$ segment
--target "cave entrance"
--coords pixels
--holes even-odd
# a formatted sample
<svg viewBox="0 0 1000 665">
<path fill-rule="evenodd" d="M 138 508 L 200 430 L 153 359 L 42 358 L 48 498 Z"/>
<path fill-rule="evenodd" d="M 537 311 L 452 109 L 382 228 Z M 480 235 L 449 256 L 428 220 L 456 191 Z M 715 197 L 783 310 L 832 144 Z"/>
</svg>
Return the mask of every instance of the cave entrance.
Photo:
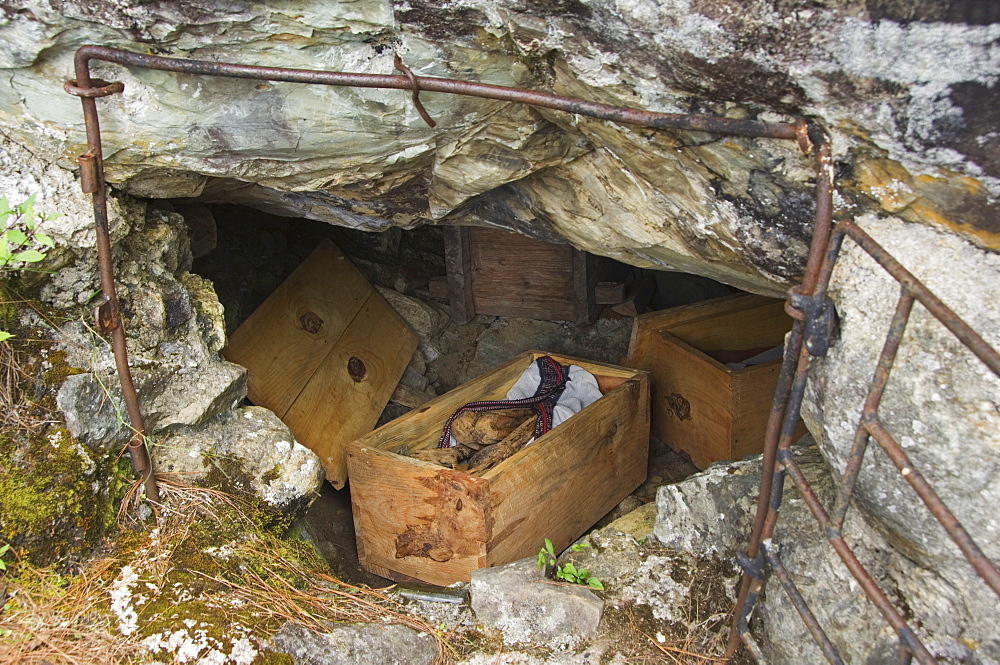
<svg viewBox="0 0 1000 665">
<path fill-rule="evenodd" d="M 504 243 L 496 243 L 497 230 L 488 229 L 489 243 L 480 248 L 465 277 L 471 281 L 478 270 L 493 272 L 502 264 L 524 267 L 524 251 L 566 253 L 568 270 L 584 261 L 591 271 L 589 296 L 596 307 L 593 315 L 582 320 L 561 320 L 556 316 L 509 316 L 493 313 L 485 298 L 478 298 L 479 313 L 460 308 L 457 318 L 446 283 L 456 235 L 475 234 L 476 229 L 423 226 L 408 230 L 393 227 L 379 233 L 350 229 L 312 220 L 282 217 L 232 204 L 203 204 L 177 199 L 169 205 L 187 221 L 194 259 L 192 271 L 212 281 L 224 310 L 228 336 L 325 240 L 332 241 L 387 300 L 403 313 L 421 340 L 402 380 L 378 420 L 379 426 L 474 378 L 526 350 L 537 349 L 620 365 L 627 352 L 635 315 L 735 293 L 735 289 L 700 276 L 643 269 L 514 234 Z M 382 586 L 387 582 L 363 570 L 358 563 L 348 484 L 342 491 L 325 482 L 321 495 L 298 525 L 344 581 Z M 656 438 L 651 439 L 647 481 L 598 524 L 602 525 L 655 498 L 656 486 L 681 479 L 697 471 L 691 462 Z M 513 294 L 524 287 L 523 280 L 509 285 Z M 561 282 L 563 289 L 572 287 L 572 273 Z M 553 296 L 569 302 L 577 297 L 572 293 Z M 515 306 L 516 295 L 508 297 L 508 305 Z M 478 254 L 493 252 L 492 260 Z M 497 285 L 487 279 L 490 290 Z"/>
</svg>

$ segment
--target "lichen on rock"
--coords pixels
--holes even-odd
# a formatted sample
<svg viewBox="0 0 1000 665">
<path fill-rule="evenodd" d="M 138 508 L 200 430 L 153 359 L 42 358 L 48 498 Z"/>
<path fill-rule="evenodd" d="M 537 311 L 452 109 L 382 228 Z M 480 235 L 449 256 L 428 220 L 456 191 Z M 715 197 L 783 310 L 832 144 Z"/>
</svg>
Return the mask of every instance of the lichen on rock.
<svg viewBox="0 0 1000 665">
<path fill-rule="evenodd" d="M 231 492 L 249 492 L 281 512 L 293 517 L 301 513 L 318 496 L 325 474 L 317 456 L 296 441 L 290 430 L 270 411 L 262 407 L 244 407 L 225 412 L 201 426 L 175 428 L 158 440 L 152 449 L 154 462 L 161 472 L 173 474 L 187 483 L 204 483 Z"/>
</svg>

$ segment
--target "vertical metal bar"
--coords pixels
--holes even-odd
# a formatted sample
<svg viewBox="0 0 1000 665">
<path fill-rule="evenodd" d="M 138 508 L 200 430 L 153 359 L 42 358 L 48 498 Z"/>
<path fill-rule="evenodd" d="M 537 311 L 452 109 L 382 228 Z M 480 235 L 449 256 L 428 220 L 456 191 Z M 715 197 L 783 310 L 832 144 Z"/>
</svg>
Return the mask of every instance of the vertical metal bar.
<svg viewBox="0 0 1000 665">
<path fill-rule="evenodd" d="M 159 503 L 159 492 L 145 440 L 143 420 L 128 361 L 128 354 L 124 330 L 121 320 L 113 273 L 112 253 L 108 226 L 107 205 L 107 189 L 104 177 L 100 129 L 95 98 L 81 95 L 88 147 L 86 155 L 92 159 L 93 167 L 88 167 L 91 187 L 95 188 L 92 193 L 100 283 L 103 296 L 111 309 L 113 326 L 110 332 L 112 348 L 124 400 L 132 429 L 134 433 L 129 442 L 128 449 L 133 467 L 142 480 L 148 501 Z M 76 63 L 76 84 L 81 88 L 90 88 L 92 83 L 87 60 L 77 58 Z"/>
<path fill-rule="evenodd" d="M 781 490 L 779 485 L 775 492 L 777 500 L 772 503 L 772 489 L 775 485 L 776 459 L 780 435 L 789 412 L 794 411 L 793 426 L 797 419 L 801 402 L 790 404 L 794 384 L 801 383 L 804 390 L 805 371 L 808 367 L 808 360 L 804 358 L 804 320 L 796 318 L 789 336 L 765 433 L 761 478 L 755 519 L 746 550 L 747 557 L 755 560 L 759 555 L 759 543 L 771 535 L 780 505 Z M 809 136 L 814 151 L 816 176 L 816 206 L 813 231 L 805 274 L 799 291 L 805 295 L 811 295 L 818 284 L 825 291 L 832 268 L 823 270 L 824 253 L 829 258 L 828 248 L 832 229 L 832 206 L 833 176 L 832 153 L 829 137 L 821 127 L 809 127 Z M 740 617 L 748 617 L 752 608 L 747 605 L 759 592 L 762 582 L 744 572 L 734 609 L 731 632 L 725 656 L 730 659 L 743 641 L 740 636 Z"/>
<path fill-rule="evenodd" d="M 912 309 L 914 300 L 901 286 L 901 292 L 882 351 L 879 357 L 871 386 L 862 409 L 846 468 L 841 481 L 841 485 L 833 512 L 832 526 L 836 529 L 841 529 L 851 501 L 869 438 L 869 434 L 865 426 L 865 414 L 874 413 L 880 403 Z"/>
<path fill-rule="evenodd" d="M 751 634 L 748 632 L 740 633 L 741 641 L 754 658 L 758 665 L 768 665 L 767 661 L 762 651 Z"/>
</svg>

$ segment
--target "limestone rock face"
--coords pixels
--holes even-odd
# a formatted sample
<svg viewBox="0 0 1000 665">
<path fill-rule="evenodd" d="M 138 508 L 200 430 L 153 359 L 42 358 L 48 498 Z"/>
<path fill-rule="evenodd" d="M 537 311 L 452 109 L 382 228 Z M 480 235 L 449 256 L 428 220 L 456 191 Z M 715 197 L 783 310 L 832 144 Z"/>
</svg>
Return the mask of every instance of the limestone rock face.
<svg viewBox="0 0 1000 665">
<path fill-rule="evenodd" d="M 1000 380 L 920 305 L 916 304 L 879 410 L 882 420 L 916 466 L 992 558 L 1000 559 L 1000 519 L 991 508 L 1000 500 L 1000 483 L 995 462 L 1000 450 Z M 809 413 L 821 437 L 821 447 L 836 470 L 843 472 L 857 422 L 900 288 L 866 253 L 848 239 L 829 290 L 842 322 L 840 336 L 826 358 L 818 361 L 807 400 Z M 1000 283 L 1000 258 L 948 234 L 913 225 L 902 226 L 872 215 L 859 219 L 859 224 L 991 344 L 1000 348 L 1000 308 L 993 298 L 982 298 Z M 859 478 L 859 493 L 866 508 L 876 512 L 910 555 L 925 563 L 950 561 L 958 552 L 878 445 L 873 440 Z M 879 508 L 890 504 L 898 508 L 891 512 Z"/>
<path fill-rule="evenodd" d="M 147 432 L 154 433 L 174 425 L 196 425 L 230 408 L 246 396 L 246 369 L 221 360 L 218 355 L 225 341 L 221 304 L 206 281 L 186 271 L 191 265 L 190 246 L 181 216 L 142 206 L 125 196 L 119 209 L 130 211 L 126 216 L 118 213 L 119 207 L 111 208 L 111 219 L 132 231 L 115 246 L 116 281 L 134 376 Z M 70 315 L 70 321 L 60 325 L 56 336 L 70 366 L 85 372 L 69 377 L 56 398 L 73 435 L 94 442 L 109 443 L 116 438 L 128 438 L 119 384 L 109 344 L 94 332 L 81 308 L 99 289 L 95 253 L 91 248 L 68 246 L 59 259 L 67 263 L 40 287 L 40 298 Z M 62 225 L 69 230 L 72 225 L 93 226 L 81 213 Z M 39 198 L 51 207 L 57 199 Z M 76 237 L 76 231 L 67 231 L 66 237 Z"/>
<path fill-rule="evenodd" d="M 995 596 L 983 583 L 962 576 L 956 569 L 924 565 L 900 552 L 878 521 L 857 510 L 849 512 L 844 529 L 845 539 L 890 599 L 904 598 L 912 613 L 918 636 L 937 658 L 952 658 L 951 662 L 990 662 L 999 647 L 991 621 L 1000 608 Z M 890 662 L 893 656 L 896 638 L 829 544 L 790 480 L 786 479 L 783 502 L 772 542 L 780 548 L 782 562 L 846 663 Z M 756 506 L 756 493 L 746 484 L 759 474 L 760 461 L 759 457 L 732 464 L 720 463 L 676 485 L 659 488 L 654 534 L 671 552 L 660 557 L 666 570 L 686 559 L 711 557 L 732 564 L 737 548 L 744 547 Z M 774 575 L 770 575 L 750 625 L 769 662 L 790 664 L 825 660 Z M 799 465 L 822 503 L 832 506 L 836 492 L 835 482 L 819 450 L 807 439 L 791 449 Z M 622 582 L 613 548 L 598 539 L 600 532 L 591 537 L 598 550 L 583 562 L 592 573 L 612 582 L 609 589 Z M 671 588 L 669 576 L 655 570 L 647 585 L 633 585 L 635 597 L 650 604 Z M 659 605 L 666 619 L 669 609 L 678 604 Z"/>
<path fill-rule="evenodd" d="M 394 665 L 398 663 L 412 663 L 416 665 L 431 665 L 437 655 L 437 645 L 431 636 L 400 624 L 381 625 L 371 624 L 346 624 L 331 626 L 330 633 L 318 634 L 301 625 L 287 623 L 272 637 L 272 647 L 277 651 L 291 655 L 294 665 Z"/>
<path fill-rule="evenodd" d="M 314 455 L 297 444 L 277 418 L 265 410 L 231 411 L 246 395 L 246 370 L 218 357 L 225 342 L 223 311 L 210 281 L 189 272 L 192 260 L 186 227 L 180 215 L 141 203 L 125 193 L 111 198 L 109 207 L 116 280 L 132 370 L 144 423 L 155 450 L 169 441 L 168 453 L 154 454 L 154 462 L 164 461 L 164 471 L 181 470 L 170 455 L 190 462 L 214 455 L 230 458 L 237 453 L 261 467 L 248 470 L 245 488 L 277 507 L 295 513 L 310 503 L 323 477 Z M 43 369 L 64 379 L 47 385 L 67 423 L 59 435 L 87 461 L 80 482 L 83 488 L 95 487 L 90 503 L 108 504 L 107 486 L 122 482 L 117 478 L 89 482 L 94 473 L 107 473 L 107 466 L 131 435 L 111 348 L 90 323 L 92 299 L 99 290 L 91 203 L 69 171 L 44 161 L 9 139 L 2 139 L 0 191 L 16 204 L 35 193 L 37 210 L 62 215 L 43 224 L 43 229 L 55 239 L 57 247 L 40 266 L 51 273 L 22 278 L 22 287 L 33 289 L 49 310 L 43 314 L 29 309 L 23 314 L 21 325 L 52 345 L 43 358 Z M 205 472 L 187 465 L 182 470 Z M 228 435 L 217 430 L 228 427 Z"/>
<path fill-rule="evenodd" d="M 993 10 L 943 8 L 936 4 L 868 3 L 866 10 L 846 1 L 787 7 L 763 0 L 738 2 L 595 0 L 537 5 L 513 0 L 472 0 L 458 5 L 432 0 L 327 3 L 305 0 L 276 7 L 255 2 L 61 3 L 59 12 L 41 1 L 31 0 L 0 18 L 0 62 L 11 84 L 0 87 L 0 130 L 48 161 L 70 165 L 84 145 L 79 103 L 60 89 L 72 70 L 72 52 L 88 42 L 178 56 L 276 66 L 392 74 L 394 51 L 418 74 L 522 86 L 651 110 L 774 119 L 810 115 L 832 129 L 841 188 L 838 204 L 844 214 L 877 209 L 962 231 L 981 246 L 998 247 L 997 198 L 1000 187 L 990 100 L 1000 58 L 991 46 L 1000 34 Z M 100 100 L 109 180 L 140 196 L 237 201 L 274 212 L 372 230 L 429 222 L 491 224 L 551 239 L 561 237 L 583 249 L 642 265 L 699 273 L 756 292 L 777 294 L 801 272 L 811 219 L 811 164 L 792 143 L 640 129 L 498 102 L 424 92 L 422 99 L 439 126 L 432 130 L 420 119 L 404 91 L 335 88 L 180 75 L 97 64 L 95 75 L 125 83 L 125 94 Z"/>
<path fill-rule="evenodd" d="M 879 409 L 880 418 L 914 465 L 992 561 L 1000 560 L 1000 524 L 994 507 L 1000 499 L 1000 479 L 995 461 L 1000 453 L 1000 380 L 921 306 L 916 304 Z M 923 624 L 946 635 L 990 635 L 980 618 L 1000 611 L 1000 603 L 971 567 L 874 439 L 870 444 L 857 482 L 857 505 L 893 548 L 906 555 L 895 560 L 899 567 L 891 570 L 899 585 L 917 596 L 910 604 L 914 616 L 928 615 Z M 848 240 L 832 281 L 830 293 L 841 319 L 840 335 L 827 357 L 816 362 L 804 407 L 804 416 L 836 473 L 843 473 L 858 419 L 899 293 L 899 286 L 869 256 Z M 860 218 L 858 223 L 994 347 L 1000 347 L 1000 309 L 995 298 L 982 297 L 1000 283 L 1000 260 L 996 254 L 986 252 L 954 235 L 873 215 Z M 900 574 L 911 566 L 917 572 Z"/>
</svg>

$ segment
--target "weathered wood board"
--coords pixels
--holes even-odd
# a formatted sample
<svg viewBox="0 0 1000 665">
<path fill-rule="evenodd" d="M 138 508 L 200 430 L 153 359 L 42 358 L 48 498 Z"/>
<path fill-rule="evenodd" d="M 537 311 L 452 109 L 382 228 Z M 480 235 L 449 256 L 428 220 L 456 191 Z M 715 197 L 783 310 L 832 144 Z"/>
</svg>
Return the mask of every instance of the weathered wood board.
<svg viewBox="0 0 1000 665">
<path fill-rule="evenodd" d="M 598 308 L 595 296 L 597 271 L 592 256 L 566 245 L 549 243 L 515 233 L 482 227 L 450 227 L 446 232 L 446 258 L 448 266 L 449 303 L 456 321 L 466 322 L 476 314 L 530 318 L 545 320 L 565 320 L 588 324 L 596 318 Z"/>
<path fill-rule="evenodd" d="M 649 426 L 648 377 L 645 372 L 555 355 L 559 362 L 578 365 L 595 375 L 605 396 L 480 476 L 445 468 L 406 456 L 409 451 L 435 447 L 446 418 L 459 407 L 474 400 L 502 398 L 528 365 L 544 353 L 527 352 L 350 444 L 348 455 L 353 510 L 360 561 L 366 570 L 398 581 L 413 579 L 443 585 L 469 580 L 474 569 L 507 563 L 536 553 L 548 537 L 558 550 L 567 547 L 646 479 Z"/>
<path fill-rule="evenodd" d="M 781 363 L 780 359 L 739 369 L 728 368 L 725 363 L 741 361 L 783 343 L 784 335 L 791 329 L 792 321 L 784 312 L 782 301 L 749 294 L 740 294 L 642 315 L 635 320 L 626 365 L 651 372 L 652 383 L 652 432 L 670 446 L 686 454 L 702 470 L 715 461 L 734 460 L 762 451 L 765 430 Z M 797 433 L 805 433 L 800 420 Z"/>
<path fill-rule="evenodd" d="M 290 427 L 297 440 L 318 454 L 330 481 L 335 487 L 342 488 L 348 476 L 344 454 L 346 444 L 372 430 L 417 346 L 417 337 L 331 241 L 325 240 L 232 335 L 223 353 L 227 359 L 248 369 L 248 397 L 254 403 L 269 408 Z"/>
</svg>

